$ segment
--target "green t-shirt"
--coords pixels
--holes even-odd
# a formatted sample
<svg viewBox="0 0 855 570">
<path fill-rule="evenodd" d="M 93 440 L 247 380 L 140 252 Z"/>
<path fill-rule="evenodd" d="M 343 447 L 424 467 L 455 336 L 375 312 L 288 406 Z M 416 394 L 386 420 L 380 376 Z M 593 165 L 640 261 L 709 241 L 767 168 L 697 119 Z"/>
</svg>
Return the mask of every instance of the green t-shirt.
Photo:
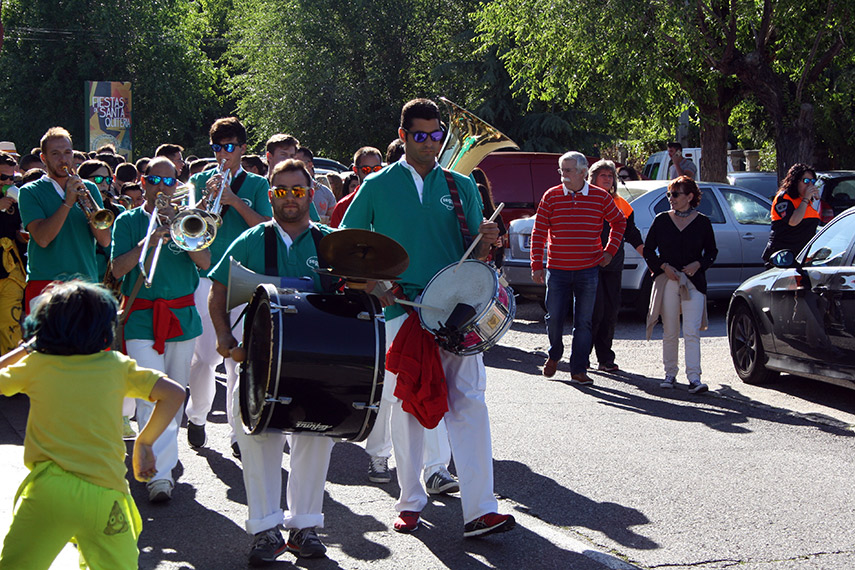
<svg viewBox="0 0 855 570">
<path fill-rule="evenodd" d="M 95 251 L 96 241 L 85 214 L 77 203 L 70 211 L 58 234 L 47 247 L 40 247 L 34 238 L 28 241 L 27 280 L 55 280 L 66 281 L 78 277 L 90 282 L 100 282 L 104 274 L 98 273 Z M 63 207 L 63 200 L 57 192 L 52 181 L 46 175 L 41 178 L 20 188 L 19 204 L 23 226 L 26 230 L 28 225 L 35 220 L 50 218 L 58 208 Z M 84 181 L 98 207 L 104 207 L 98 187 L 88 181 Z"/>
<path fill-rule="evenodd" d="M 245 220 L 235 209 L 230 207 L 226 210 L 221 224 L 218 228 L 216 238 L 210 247 L 212 267 L 219 262 L 229 245 L 249 227 Z M 263 177 L 247 172 L 246 177 L 237 194 L 249 207 L 262 216 L 272 217 L 272 210 L 268 195 L 269 186 L 267 180 Z M 205 186 L 208 180 L 216 173 L 216 169 L 210 169 L 194 175 L 190 178 L 190 183 L 194 184 L 197 200 L 201 199 L 205 192 Z M 203 274 L 206 278 L 211 272 Z"/>
<path fill-rule="evenodd" d="M 210 273 L 211 279 L 224 285 L 228 285 L 230 265 L 229 259 L 233 258 L 246 268 L 260 274 L 265 274 L 265 240 L 264 235 L 265 227 L 276 222 L 272 221 L 254 227 L 243 233 L 231 246 L 218 264 Z M 277 230 L 277 254 L 278 276 L 287 277 L 309 277 L 313 279 L 316 291 L 322 290 L 319 274 L 314 271 L 318 266 L 318 259 L 315 244 L 310 229 L 308 228 L 295 239 L 287 249 Z M 333 232 L 332 228 L 322 225 L 316 225 L 323 235 Z"/>
<path fill-rule="evenodd" d="M 409 299 L 414 299 L 441 269 L 459 260 L 465 250 L 459 222 L 453 206 L 444 173 L 441 168 L 434 168 L 424 180 L 423 198 L 420 202 L 411 171 L 399 162 L 365 178 L 347 211 L 339 227 L 368 229 L 391 237 L 403 246 L 409 257 L 409 266 L 401 275 L 400 283 Z M 469 178 L 452 172 L 471 236 L 476 236 L 483 217 L 479 193 Z M 396 304 L 384 309 L 385 316 L 390 319 L 403 313 L 404 309 Z"/>
<path fill-rule="evenodd" d="M 151 287 L 141 286 L 137 298 L 150 300 L 159 299 L 170 300 L 194 294 L 199 282 L 199 270 L 187 252 L 179 248 L 172 240 L 163 244 Z M 130 251 L 145 237 L 151 217 L 142 207 L 138 207 L 119 215 L 113 226 L 113 242 L 112 255 L 114 259 Z M 153 309 L 135 310 L 130 316 L 124 330 L 125 339 L 139 339 L 154 340 L 153 321 Z M 202 334 L 202 323 L 196 305 L 172 310 L 179 322 L 183 331 L 182 335 L 168 339 L 171 343 L 192 339 Z M 123 295 L 130 296 L 140 273 L 138 264 L 123 278 L 122 289 Z M 153 246 L 147 256 L 153 255 Z"/>
<path fill-rule="evenodd" d="M 24 462 L 31 470 L 37 463 L 48 460 L 88 482 L 129 494 L 125 463 L 126 448 L 122 438 L 122 405 L 124 397 L 148 399 L 155 384 L 163 374 L 155 370 L 139 367 L 133 359 L 116 351 L 103 351 L 94 354 L 63 356 L 33 353 L 11 366 L 0 370 L 0 393 L 10 396 L 20 392 L 29 395 L 30 405 L 24 444 Z"/>
</svg>

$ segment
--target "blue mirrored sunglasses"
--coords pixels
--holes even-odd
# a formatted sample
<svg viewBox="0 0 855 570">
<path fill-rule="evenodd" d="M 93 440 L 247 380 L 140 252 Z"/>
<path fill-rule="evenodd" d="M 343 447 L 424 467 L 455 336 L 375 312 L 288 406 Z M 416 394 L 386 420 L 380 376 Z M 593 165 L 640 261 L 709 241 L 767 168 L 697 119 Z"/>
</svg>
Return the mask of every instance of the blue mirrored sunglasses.
<svg viewBox="0 0 855 570">
<path fill-rule="evenodd" d="M 422 131 L 417 131 L 413 132 L 406 129 L 404 131 L 412 135 L 413 139 L 416 143 L 424 143 L 429 136 L 433 142 L 439 142 L 443 140 L 445 133 L 443 130 L 437 130 L 430 133 Z"/>
<path fill-rule="evenodd" d="M 224 150 L 231 154 L 238 145 L 235 143 L 218 144 L 214 143 L 210 145 L 212 151 L 216 153 Z"/>
<path fill-rule="evenodd" d="M 162 182 L 165 186 L 170 187 L 174 186 L 176 183 L 176 177 L 163 177 L 155 175 L 149 175 L 144 177 L 147 183 L 152 185 L 156 185 Z"/>
</svg>

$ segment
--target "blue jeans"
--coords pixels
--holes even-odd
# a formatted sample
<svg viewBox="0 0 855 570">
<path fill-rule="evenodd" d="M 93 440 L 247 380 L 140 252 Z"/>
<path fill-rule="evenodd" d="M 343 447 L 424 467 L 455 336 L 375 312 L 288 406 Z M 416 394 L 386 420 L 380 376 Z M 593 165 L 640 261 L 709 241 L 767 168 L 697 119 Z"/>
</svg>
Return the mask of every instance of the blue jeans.
<svg viewBox="0 0 855 570">
<path fill-rule="evenodd" d="M 587 269 L 577 270 L 546 270 L 546 294 L 545 303 L 547 311 L 546 320 L 548 338 L 550 345 L 548 354 L 550 359 L 559 361 L 564 353 L 563 336 L 564 321 L 569 312 L 573 309 L 573 336 L 570 361 L 571 374 L 585 373 L 593 341 L 592 330 L 592 320 L 597 290 L 599 274 L 599 267 L 595 266 Z"/>
</svg>

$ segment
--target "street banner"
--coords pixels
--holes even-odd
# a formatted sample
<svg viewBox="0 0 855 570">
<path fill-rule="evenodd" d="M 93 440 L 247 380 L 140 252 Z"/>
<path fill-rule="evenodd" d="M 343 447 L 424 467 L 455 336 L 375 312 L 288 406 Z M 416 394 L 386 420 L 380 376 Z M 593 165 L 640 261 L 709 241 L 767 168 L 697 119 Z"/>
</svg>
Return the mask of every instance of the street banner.
<svg viewBox="0 0 855 570">
<path fill-rule="evenodd" d="M 91 151 L 110 143 L 116 147 L 118 153 L 128 161 L 132 161 L 132 90 L 130 82 L 95 81 L 86 81 L 85 85 L 86 101 L 86 110 L 88 122 L 87 137 L 87 150 Z"/>
</svg>

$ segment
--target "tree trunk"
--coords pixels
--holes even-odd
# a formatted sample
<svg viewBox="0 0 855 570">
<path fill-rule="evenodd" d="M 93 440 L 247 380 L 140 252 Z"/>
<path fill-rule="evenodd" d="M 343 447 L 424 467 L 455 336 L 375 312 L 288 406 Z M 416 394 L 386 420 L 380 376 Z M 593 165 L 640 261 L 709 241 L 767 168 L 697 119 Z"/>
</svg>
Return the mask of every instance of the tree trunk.
<svg viewBox="0 0 855 570">
<path fill-rule="evenodd" d="M 701 145 L 700 178 L 705 181 L 727 183 L 727 138 L 730 109 L 717 106 L 698 105 L 700 120 L 700 141 Z"/>
<path fill-rule="evenodd" d="M 809 103 L 804 103 L 800 105 L 797 118 L 784 116 L 772 117 L 775 130 L 777 168 L 779 179 L 783 179 L 790 167 L 797 163 L 803 163 L 811 165 L 814 159 L 814 124 L 813 105 Z"/>
</svg>

